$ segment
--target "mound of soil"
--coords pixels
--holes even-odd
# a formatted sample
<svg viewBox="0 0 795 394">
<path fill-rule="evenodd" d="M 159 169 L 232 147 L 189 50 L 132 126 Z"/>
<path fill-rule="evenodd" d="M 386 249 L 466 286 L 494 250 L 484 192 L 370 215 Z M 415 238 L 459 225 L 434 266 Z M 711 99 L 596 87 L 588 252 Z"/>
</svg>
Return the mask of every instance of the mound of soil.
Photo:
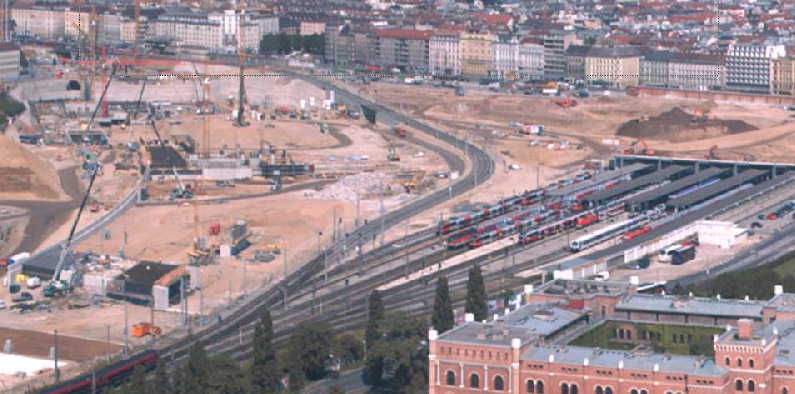
<svg viewBox="0 0 795 394">
<path fill-rule="evenodd" d="M 32 194 L 36 197 L 44 199 L 59 199 L 58 191 L 60 188 L 57 182 L 58 177 L 55 170 L 47 163 L 17 143 L 5 137 L 0 136 L 0 156 L 2 160 L 0 164 L 0 198 L 13 198 L 21 194 Z"/>
<path fill-rule="evenodd" d="M 716 137 L 723 135 L 738 134 L 758 129 L 742 120 L 724 120 L 692 115 L 679 108 L 675 107 L 669 111 L 647 119 L 633 119 L 621 125 L 617 131 L 617 135 L 645 139 L 662 139 L 672 141 L 686 141 Z"/>
</svg>

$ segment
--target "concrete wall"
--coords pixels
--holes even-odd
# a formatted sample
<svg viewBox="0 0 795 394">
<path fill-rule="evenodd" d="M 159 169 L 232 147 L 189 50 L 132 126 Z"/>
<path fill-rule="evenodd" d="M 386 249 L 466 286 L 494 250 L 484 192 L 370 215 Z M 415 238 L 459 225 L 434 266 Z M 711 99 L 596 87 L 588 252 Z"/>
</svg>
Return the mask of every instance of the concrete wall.
<svg viewBox="0 0 795 394">
<path fill-rule="evenodd" d="M 154 304 L 153 306 L 155 310 L 166 310 L 170 307 L 169 296 L 169 288 L 166 286 L 154 285 L 152 291 L 152 295 L 154 300 Z"/>
<path fill-rule="evenodd" d="M 631 87 L 626 89 L 628 95 L 640 97 L 666 97 L 680 99 L 712 100 L 716 101 L 740 103 L 750 103 L 780 105 L 795 105 L 795 96 L 789 96 L 763 95 L 720 91 L 706 91 L 684 90 L 646 87 Z"/>
</svg>

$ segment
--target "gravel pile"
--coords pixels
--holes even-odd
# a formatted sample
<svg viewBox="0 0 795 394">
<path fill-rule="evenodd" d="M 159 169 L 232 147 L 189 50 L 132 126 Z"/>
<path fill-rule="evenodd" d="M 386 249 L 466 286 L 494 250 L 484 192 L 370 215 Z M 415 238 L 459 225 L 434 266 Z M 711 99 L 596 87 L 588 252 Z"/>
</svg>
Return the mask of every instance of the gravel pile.
<svg viewBox="0 0 795 394">
<path fill-rule="evenodd" d="M 389 176 L 377 173 L 363 173 L 344 177 L 332 185 L 314 194 L 313 197 L 317 199 L 332 200 L 341 200 L 356 201 L 358 194 L 362 199 L 367 195 L 378 194 L 383 186 L 385 190 L 389 187 L 392 180 Z"/>
</svg>

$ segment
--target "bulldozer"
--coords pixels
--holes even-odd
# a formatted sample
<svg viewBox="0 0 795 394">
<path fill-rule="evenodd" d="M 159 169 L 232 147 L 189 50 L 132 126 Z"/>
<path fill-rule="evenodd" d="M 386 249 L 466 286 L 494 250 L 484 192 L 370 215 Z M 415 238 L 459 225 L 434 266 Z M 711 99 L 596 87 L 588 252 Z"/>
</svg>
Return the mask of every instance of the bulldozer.
<svg viewBox="0 0 795 394">
<path fill-rule="evenodd" d="M 390 146 L 387 153 L 387 157 L 388 161 L 392 161 L 395 162 L 400 161 L 400 157 L 396 150 L 393 146 Z"/>
</svg>

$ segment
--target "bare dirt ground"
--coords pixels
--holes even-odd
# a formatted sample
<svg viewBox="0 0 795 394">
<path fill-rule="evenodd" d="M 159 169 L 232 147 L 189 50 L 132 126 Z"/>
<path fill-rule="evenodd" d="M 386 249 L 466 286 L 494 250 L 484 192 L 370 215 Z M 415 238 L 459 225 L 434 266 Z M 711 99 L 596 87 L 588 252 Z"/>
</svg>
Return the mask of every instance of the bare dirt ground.
<svg viewBox="0 0 795 394">
<path fill-rule="evenodd" d="M 0 138 L 0 157 L 2 157 L 2 164 L 0 164 L 0 200 L 29 200 L 33 199 L 44 200 L 57 200 L 63 197 L 60 187 L 57 181 L 56 171 L 53 167 L 18 143 L 4 136 Z"/>
<path fill-rule="evenodd" d="M 13 347 L 13 353 L 40 358 L 48 358 L 50 354 L 50 347 L 52 347 L 54 342 L 54 337 L 53 333 L 49 333 L 26 330 L 13 329 L 0 327 L 0 337 L 3 341 L 11 339 Z M 59 333 L 58 340 L 59 357 L 65 360 L 78 361 L 92 360 L 94 357 L 101 356 L 118 351 L 122 347 L 115 343 L 108 343 L 104 341 L 97 341 L 76 337 L 63 335 Z"/>
</svg>

